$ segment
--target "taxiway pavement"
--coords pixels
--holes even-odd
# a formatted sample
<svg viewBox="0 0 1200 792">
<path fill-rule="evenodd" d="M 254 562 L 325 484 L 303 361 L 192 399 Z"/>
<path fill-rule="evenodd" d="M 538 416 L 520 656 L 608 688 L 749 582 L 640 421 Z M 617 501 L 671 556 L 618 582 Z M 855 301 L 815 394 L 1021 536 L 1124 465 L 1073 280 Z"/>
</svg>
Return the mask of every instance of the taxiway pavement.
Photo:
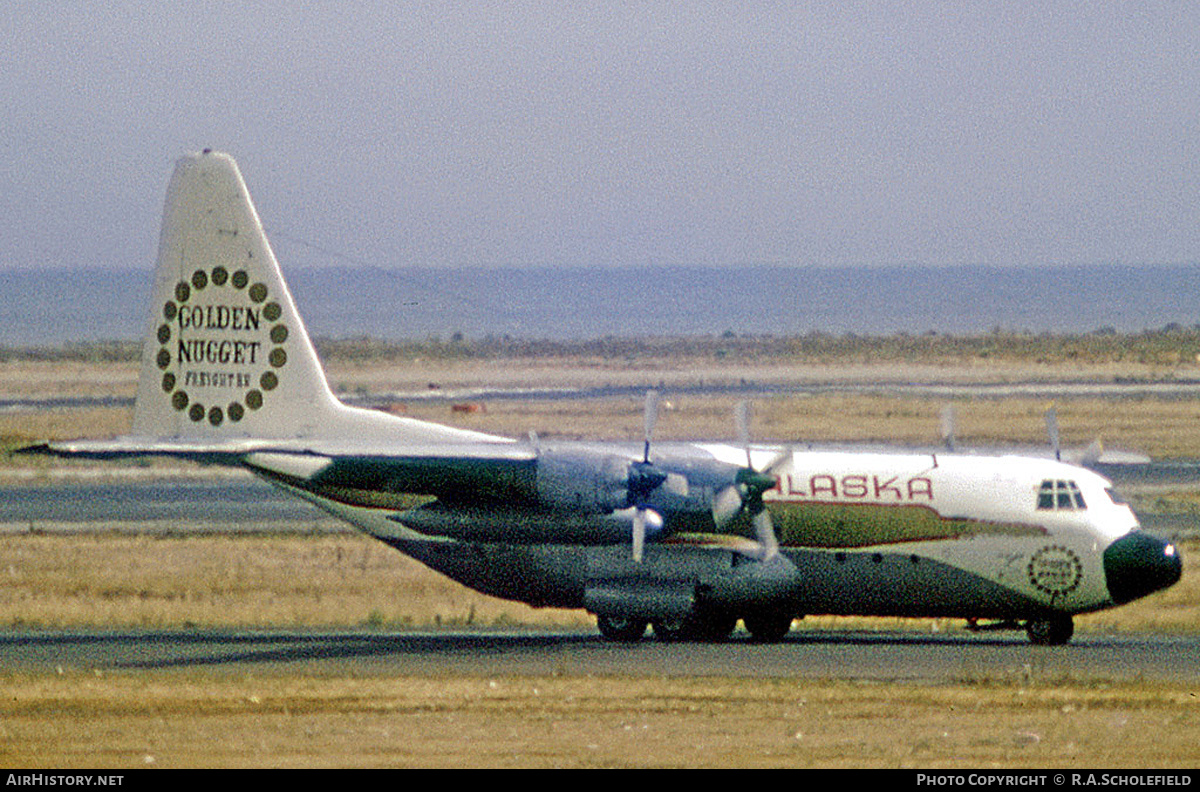
<svg viewBox="0 0 1200 792">
<path fill-rule="evenodd" d="M 201 670 L 243 673 L 336 673 L 404 675 L 607 675 L 826 679 L 944 684 L 984 679 L 1106 681 L 1154 680 L 1175 683 L 1200 683 L 1200 636 L 1124 635 L 1077 635 L 1069 646 L 1033 647 L 1020 635 L 933 634 L 905 631 L 863 632 L 800 629 L 778 644 L 757 644 L 741 633 L 723 644 L 663 643 L 649 639 L 633 644 L 608 643 L 591 632 L 390 632 L 358 630 L 325 632 L 282 630 L 254 631 L 6 631 L 0 634 L 0 670 L 12 672 Z"/>
</svg>

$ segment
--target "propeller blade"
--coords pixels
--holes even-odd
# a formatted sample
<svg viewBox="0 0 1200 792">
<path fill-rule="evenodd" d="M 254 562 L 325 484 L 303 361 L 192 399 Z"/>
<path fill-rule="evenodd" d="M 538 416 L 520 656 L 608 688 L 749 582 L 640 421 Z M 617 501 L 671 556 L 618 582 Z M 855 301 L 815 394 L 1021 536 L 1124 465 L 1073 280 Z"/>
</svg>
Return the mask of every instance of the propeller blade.
<svg viewBox="0 0 1200 792">
<path fill-rule="evenodd" d="M 777 555 L 779 546 L 769 511 L 763 508 L 753 517 L 753 523 L 757 540 L 762 550 L 760 560 L 766 561 Z"/>
<path fill-rule="evenodd" d="M 956 444 L 956 412 L 953 405 L 945 405 L 941 413 L 941 438 L 948 451 L 954 452 Z"/>
<path fill-rule="evenodd" d="M 790 445 L 784 447 L 776 456 L 772 458 L 768 464 L 763 468 L 763 472 L 775 476 L 783 469 L 786 464 L 791 462 L 794 454 L 794 448 Z"/>
<path fill-rule="evenodd" d="M 752 463 L 750 430 L 751 404 L 747 401 L 740 401 L 735 406 L 735 421 L 739 443 L 744 447 L 746 454 L 746 468 L 758 472 Z M 786 462 L 790 461 L 795 451 L 790 445 L 785 447 L 779 452 L 762 468 L 762 472 L 774 473 Z"/>
<path fill-rule="evenodd" d="M 674 473 L 668 473 L 665 481 L 663 485 L 663 489 L 670 493 L 679 497 L 688 497 L 689 491 L 688 479 L 682 475 Z"/>
<path fill-rule="evenodd" d="M 644 414 L 644 441 L 645 441 L 643 462 L 649 462 L 649 453 L 651 441 L 658 416 L 659 394 L 657 390 L 652 389 L 647 391 Z"/>
<path fill-rule="evenodd" d="M 731 485 L 724 488 L 715 495 L 713 502 L 713 510 L 714 522 L 719 526 L 723 526 L 736 516 L 741 510 L 743 506 L 743 494 L 736 485 Z"/>
<path fill-rule="evenodd" d="M 1045 419 L 1046 427 L 1050 443 L 1055 455 L 1055 458 L 1061 460 L 1061 454 L 1060 435 L 1056 408 L 1052 406 L 1045 411 Z"/>
<path fill-rule="evenodd" d="M 1086 467 L 1094 466 L 1105 452 L 1100 438 L 1096 438 L 1083 452 L 1080 459 L 1080 464 Z"/>
<path fill-rule="evenodd" d="M 642 563 L 645 545 L 648 537 L 656 534 L 662 530 L 664 526 L 663 518 L 654 510 L 647 508 L 637 508 L 634 512 L 631 530 L 632 550 L 632 558 L 635 563 Z"/>
<path fill-rule="evenodd" d="M 751 459 L 750 442 L 750 403 L 744 400 L 738 402 L 735 406 L 735 425 L 739 442 L 745 449 L 747 461 L 747 467 L 753 468 Z"/>
<path fill-rule="evenodd" d="M 641 563 L 643 558 L 646 533 L 646 517 L 644 509 L 638 508 L 635 512 L 632 529 L 632 558 L 635 563 Z"/>
</svg>

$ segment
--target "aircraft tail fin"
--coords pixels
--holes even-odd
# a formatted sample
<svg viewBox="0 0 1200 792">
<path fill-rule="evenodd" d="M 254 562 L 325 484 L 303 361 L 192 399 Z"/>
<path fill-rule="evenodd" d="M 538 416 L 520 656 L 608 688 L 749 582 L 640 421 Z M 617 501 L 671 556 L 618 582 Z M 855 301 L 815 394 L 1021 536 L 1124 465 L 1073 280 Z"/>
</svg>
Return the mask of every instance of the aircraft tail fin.
<svg viewBox="0 0 1200 792">
<path fill-rule="evenodd" d="M 236 163 L 228 154 L 208 151 L 179 159 L 168 189 L 134 413 L 133 435 L 186 438 L 245 436 L 270 438 L 310 434 L 336 405 L 321 366 L 280 271 Z"/>
<path fill-rule="evenodd" d="M 242 440 L 322 440 L 349 443 L 366 440 L 398 443 L 503 439 L 344 405 L 330 391 L 321 365 L 274 256 L 237 165 L 228 154 L 207 150 L 179 158 L 168 189 L 135 405 L 130 449 L 230 447 Z"/>
</svg>

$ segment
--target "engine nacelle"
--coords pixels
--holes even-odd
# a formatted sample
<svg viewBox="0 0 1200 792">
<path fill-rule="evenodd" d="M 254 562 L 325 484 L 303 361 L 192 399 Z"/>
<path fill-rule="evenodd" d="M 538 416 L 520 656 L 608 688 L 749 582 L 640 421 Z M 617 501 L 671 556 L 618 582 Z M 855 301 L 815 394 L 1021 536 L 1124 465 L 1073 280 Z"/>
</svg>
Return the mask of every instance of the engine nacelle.
<svg viewBox="0 0 1200 792">
<path fill-rule="evenodd" d="M 557 451 L 549 448 L 538 455 L 536 475 L 536 491 L 540 503 L 552 509 L 573 510 L 585 513 L 606 514 L 629 506 L 628 482 L 632 463 L 628 460 L 611 454 L 591 454 L 581 450 Z"/>
<path fill-rule="evenodd" d="M 630 544 L 635 508 L 619 509 L 606 514 L 569 511 L 533 510 L 521 507 L 489 506 L 451 506 L 436 501 L 388 518 L 426 535 L 471 542 L 495 542 L 518 545 L 567 544 L 602 545 Z M 662 519 L 652 512 L 647 520 L 647 537 L 653 537 L 662 530 Z"/>
</svg>

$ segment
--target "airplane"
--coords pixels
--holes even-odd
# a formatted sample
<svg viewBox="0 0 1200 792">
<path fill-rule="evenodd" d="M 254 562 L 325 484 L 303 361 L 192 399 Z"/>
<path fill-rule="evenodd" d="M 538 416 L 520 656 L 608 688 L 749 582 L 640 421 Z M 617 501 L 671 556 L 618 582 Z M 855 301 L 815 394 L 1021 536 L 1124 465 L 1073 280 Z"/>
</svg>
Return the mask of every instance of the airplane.
<svg viewBox="0 0 1200 792">
<path fill-rule="evenodd" d="M 740 404 L 734 415 L 737 442 L 653 442 L 658 394 L 648 393 L 641 444 L 501 437 L 343 404 L 333 395 L 233 157 L 209 149 L 179 158 L 168 188 L 131 432 L 114 439 L 49 442 L 26 451 L 107 460 L 158 455 L 244 468 L 443 574 L 483 593 L 539 606 L 585 609 L 595 615 L 601 636 L 614 642 L 641 641 L 649 625 L 660 640 L 715 641 L 727 639 L 740 619 L 754 641 L 779 642 L 805 614 L 964 618 L 973 628 L 1023 628 L 1034 645 L 1066 644 L 1074 632 L 1073 616 L 1125 604 L 1176 583 L 1183 563 L 1175 545 L 1143 533 L 1132 510 L 1114 494 L 1109 480 L 1082 466 L 1048 457 L 962 454 L 950 448 L 922 452 L 823 450 L 751 443 L 749 409 Z"/>
</svg>

